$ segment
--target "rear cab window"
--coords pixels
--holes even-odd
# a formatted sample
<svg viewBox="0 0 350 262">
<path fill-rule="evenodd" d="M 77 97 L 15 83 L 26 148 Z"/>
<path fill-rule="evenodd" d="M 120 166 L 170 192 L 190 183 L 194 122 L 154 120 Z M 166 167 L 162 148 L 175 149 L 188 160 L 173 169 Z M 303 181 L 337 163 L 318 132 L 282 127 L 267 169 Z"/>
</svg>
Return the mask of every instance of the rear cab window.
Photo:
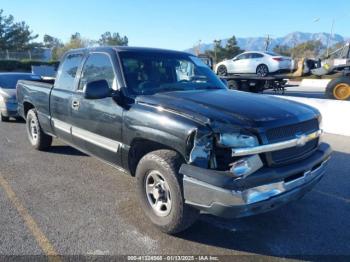
<svg viewBox="0 0 350 262">
<path fill-rule="evenodd" d="M 55 88 L 58 89 L 73 91 L 75 88 L 75 80 L 78 69 L 81 63 L 83 58 L 83 54 L 79 53 L 74 53 L 76 54 L 68 54 L 64 60 L 58 71 Z"/>
</svg>

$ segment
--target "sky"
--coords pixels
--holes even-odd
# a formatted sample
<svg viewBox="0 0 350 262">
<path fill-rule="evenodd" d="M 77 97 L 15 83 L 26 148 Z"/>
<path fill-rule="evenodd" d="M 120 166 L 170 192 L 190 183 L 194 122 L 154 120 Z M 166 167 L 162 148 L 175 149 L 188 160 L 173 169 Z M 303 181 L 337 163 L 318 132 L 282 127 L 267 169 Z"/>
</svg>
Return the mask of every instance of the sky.
<svg viewBox="0 0 350 262">
<path fill-rule="evenodd" d="M 215 39 L 223 39 L 234 35 L 238 37 L 248 37 L 265 36 L 269 34 L 273 37 L 280 37 L 296 31 L 316 33 L 317 32 L 330 32 L 333 18 L 334 20 L 334 32 L 350 38 L 350 0 L 344 0 L 305 0 L 301 1 L 291 0 L 210 0 L 84 0 L 0 0 L 0 9 L 4 9 L 5 15 L 12 14 L 16 21 L 25 21 L 34 33 L 39 34 L 40 41 L 45 33 L 54 36 L 64 41 L 68 40 L 73 33 L 78 32 L 85 38 L 98 39 L 105 31 L 118 32 L 129 37 L 129 45 L 136 46 L 156 47 L 180 50 L 190 48 L 200 41 L 204 43 L 210 43 Z"/>
</svg>

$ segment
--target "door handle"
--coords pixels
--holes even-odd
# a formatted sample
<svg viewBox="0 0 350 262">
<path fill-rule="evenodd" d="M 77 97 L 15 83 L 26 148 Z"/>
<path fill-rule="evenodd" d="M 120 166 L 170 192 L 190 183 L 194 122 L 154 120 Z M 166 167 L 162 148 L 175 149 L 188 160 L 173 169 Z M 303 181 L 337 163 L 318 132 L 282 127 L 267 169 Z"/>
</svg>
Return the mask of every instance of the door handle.
<svg viewBox="0 0 350 262">
<path fill-rule="evenodd" d="M 72 107 L 74 110 L 78 110 L 80 106 L 80 104 L 79 100 L 73 100 L 72 103 Z"/>
</svg>

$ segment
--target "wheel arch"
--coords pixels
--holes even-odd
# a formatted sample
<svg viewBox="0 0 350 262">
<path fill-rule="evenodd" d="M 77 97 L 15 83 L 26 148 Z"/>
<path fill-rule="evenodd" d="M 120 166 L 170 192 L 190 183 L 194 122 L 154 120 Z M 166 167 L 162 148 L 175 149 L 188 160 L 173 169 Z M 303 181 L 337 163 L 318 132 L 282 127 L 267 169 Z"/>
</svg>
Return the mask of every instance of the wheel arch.
<svg viewBox="0 0 350 262">
<path fill-rule="evenodd" d="M 269 66 L 265 63 L 261 63 L 256 66 L 256 71 L 260 65 L 261 67 L 262 65 L 267 67 L 270 73 L 270 69 Z"/>
<path fill-rule="evenodd" d="M 132 176 L 135 176 L 137 166 L 142 157 L 149 153 L 154 151 L 163 149 L 170 150 L 177 152 L 183 159 L 185 159 L 183 154 L 177 149 L 174 147 L 160 143 L 156 141 L 146 138 L 134 138 L 131 143 L 128 153 L 128 168 Z"/>
<path fill-rule="evenodd" d="M 30 109 L 34 109 L 35 108 L 34 104 L 28 101 L 24 101 L 23 104 L 23 115 L 24 113 L 23 117 L 26 118 L 28 113 Z"/>
</svg>

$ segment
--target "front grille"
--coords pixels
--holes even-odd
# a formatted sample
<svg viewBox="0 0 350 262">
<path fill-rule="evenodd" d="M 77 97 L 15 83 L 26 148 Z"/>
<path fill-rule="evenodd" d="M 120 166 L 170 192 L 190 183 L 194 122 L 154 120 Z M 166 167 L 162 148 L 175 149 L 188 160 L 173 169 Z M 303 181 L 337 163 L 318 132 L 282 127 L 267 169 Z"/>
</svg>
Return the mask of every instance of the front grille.
<svg viewBox="0 0 350 262">
<path fill-rule="evenodd" d="M 303 159 L 313 152 L 316 147 L 317 147 L 318 143 L 318 139 L 314 139 L 314 140 L 307 142 L 304 146 L 300 147 L 297 147 L 289 148 L 273 152 L 270 153 L 273 164 L 275 164 L 279 165 L 297 161 Z"/>
<path fill-rule="evenodd" d="M 291 125 L 280 127 L 269 129 L 266 132 L 266 137 L 269 143 L 273 143 L 282 141 L 292 139 L 296 137 L 296 134 L 301 133 L 301 134 L 310 133 L 319 129 L 318 119 L 313 119 L 307 121 Z"/>
<path fill-rule="evenodd" d="M 268 153 L 265 154 L 266 161 L 269 166 L 281 165 L 286 164 L 304 159 L 310 155 L 318 146 L 318 139 L 315 139 L 308 142 L 302 147 L 294 147 Z M 296 134 L 308 134 L 317 131 L 319 128 L 318 119 L 313 119 L 307 121 L 291 125 L 270 129 L 266 131 L 266 136 L 268 143 L 274 143 L 288 140 L 296 138 Z"/>
</svg>

